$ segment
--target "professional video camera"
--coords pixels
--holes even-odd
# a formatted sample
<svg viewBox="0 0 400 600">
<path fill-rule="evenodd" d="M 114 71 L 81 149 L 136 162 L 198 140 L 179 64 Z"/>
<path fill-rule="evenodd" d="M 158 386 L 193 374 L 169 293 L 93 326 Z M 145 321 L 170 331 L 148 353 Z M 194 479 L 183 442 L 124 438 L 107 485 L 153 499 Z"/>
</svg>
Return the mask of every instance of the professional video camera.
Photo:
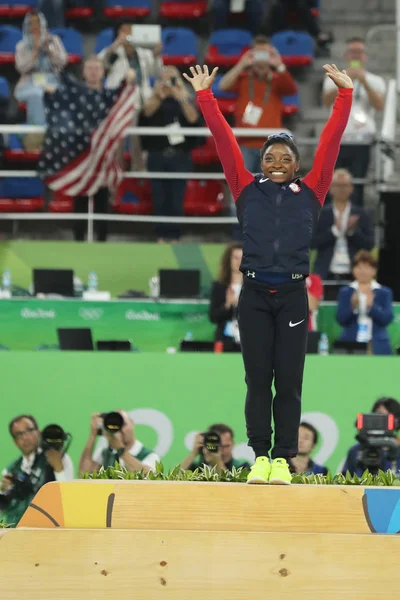
<svg viewBox="0 0 400 600">
<path fill-rule="evenodd" d="M 111 412 L 109 413 L 104 413 L 100 415 L 102 422 L 103 427 L 99 427 L 97 431 L 98 435 L 102 435 L 104 431 L 109 434 L 114 434 L 120 431 L 124 424 L 124 420 L 122 416 L 119 412 Z"/>
<path fill-rule="evenodd" d="M 396 464 L 399 453 L 399 446 L 396 439 L 395 420 L 393 414 L 383 414 L 374 413 L 370 414 L 359 414 L 357 420 L 357 425 L 358 433 L 355 437 L 360 444 L 360 452 L 358 460 L 359 466 L 364 469 L 368 468 L 372 473 L 376 473 L 380 469 L 385 458 L 390 461 Z"/>
</svg>

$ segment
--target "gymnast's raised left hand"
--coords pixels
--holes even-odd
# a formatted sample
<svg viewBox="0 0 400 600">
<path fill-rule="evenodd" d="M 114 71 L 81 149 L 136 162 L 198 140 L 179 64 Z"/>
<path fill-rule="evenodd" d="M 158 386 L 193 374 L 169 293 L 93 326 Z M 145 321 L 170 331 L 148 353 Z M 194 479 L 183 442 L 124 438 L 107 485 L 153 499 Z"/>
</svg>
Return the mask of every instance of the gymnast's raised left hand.
<svg viewBox="0 0 400 600">
<path fill-rule="evenodd" d="M 192 74 L 192 77 L 185 73 L 183 73 L 183 77 L 190 82 L 196 92 L 203 90 L 209 89 L 213 84 L 219 67 L 215 67 L 210 76 L 209 70 L 207 65 L 204 65 L 202 69 L 199 64 L 195 67 L 189 67 Z"/>
</svg>

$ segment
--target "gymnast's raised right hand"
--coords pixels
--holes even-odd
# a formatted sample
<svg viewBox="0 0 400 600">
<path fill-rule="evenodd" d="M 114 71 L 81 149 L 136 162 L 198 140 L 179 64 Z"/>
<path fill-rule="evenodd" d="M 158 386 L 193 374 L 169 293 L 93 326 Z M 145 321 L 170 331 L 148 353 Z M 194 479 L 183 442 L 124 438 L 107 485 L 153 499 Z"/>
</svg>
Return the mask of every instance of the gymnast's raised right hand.
<svg viewBox="0 0 400 600">
<path fill-rule="evenodd" d="M 203 90 L 209 89 L 213 84 L 219 67 L 215 67 L 210 76 L 209 71 L 207 64 L 203 66 L 203 70 L 198 64 L 196 67 L 189 67 L 193 77 L 191 77 L 187 74 L 183 72 L 183 77 L 190 82 L 196 92 Z"/>
</svg>

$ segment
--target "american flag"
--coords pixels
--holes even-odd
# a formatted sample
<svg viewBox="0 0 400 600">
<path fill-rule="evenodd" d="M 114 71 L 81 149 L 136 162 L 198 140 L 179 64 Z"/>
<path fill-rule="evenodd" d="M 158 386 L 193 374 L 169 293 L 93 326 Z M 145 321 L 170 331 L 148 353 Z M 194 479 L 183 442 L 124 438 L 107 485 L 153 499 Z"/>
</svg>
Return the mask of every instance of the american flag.
<svg viewBox="0 0 400 600">
<path fill-rule="evenodd" d="M 60 84 L 54 93 L 45 93 L 45 106 L 47 126 L 38 167 L 39 175 L 52 190 L 61 192 L 69 196 L 87 195 L 92 196 L 102 187 L 114 188 L 123 174 L 116 162 L 116 155 L 125 131 L 132 123 L 135 114 L 134 99 L 134 86 L 125 83 L 117 90 L 93 90 L 67 75 L 62 75 Z"/>
</svg>

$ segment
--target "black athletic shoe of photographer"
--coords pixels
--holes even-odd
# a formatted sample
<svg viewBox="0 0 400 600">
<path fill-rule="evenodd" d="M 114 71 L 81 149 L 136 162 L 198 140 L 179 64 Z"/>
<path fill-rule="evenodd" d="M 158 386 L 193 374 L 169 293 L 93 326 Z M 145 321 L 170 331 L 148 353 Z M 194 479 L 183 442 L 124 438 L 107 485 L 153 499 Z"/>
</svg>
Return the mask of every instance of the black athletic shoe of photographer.
<svg viewBox="0 0 400 600">
<path fill-rule="evenodd" d="M 358 443 L 349 449 L 342 471 L 343 475 L 348 471 L 359 476 L 367 469 L 374 474 L 381 470 L 385 471 L 390 470 L 395 474 L 400 473 L 400 404 L 396 399 L 383 397 L 377 400 L 372 408 L 371 414 L 359 414 L 356 422 L 357 432 L 356 438 Z"/>
<path fill-rule="evenodd" d="M 181 464 L 182 469 L 193 471 L 205 464 L 212 468 L 215 467 L 218 472 L 226 470 L 232 471 L 232 467 L 250 469 L 250 464 L 246 461 L 240 460 L 233 458 L 232 452 L 234 447 L 234 432 L 230 427 L 224 424 L 213 424 L 206 432 L 198 433 L 195 439 L 194 446 L 192 451 Z"/>
<path fill-rule="evenodd" d="M 74 476 L 72 461 L 66 452 L 71 440 L 70 434 L 65 433 L 59 425 L 49 425 L 40 432 L 35 418 L 30 415 L 22 415 L 13 419 L 9 425 L 9 432 L 21 453 L 20 457 L 11 463 L 2 473 L 0 492 L 0 510 L 2 518 L 10 525 L 15 527 L 38 491 L 45 484 L 52 481 L 63 481 L 72 480 Z"/>
</svg>

